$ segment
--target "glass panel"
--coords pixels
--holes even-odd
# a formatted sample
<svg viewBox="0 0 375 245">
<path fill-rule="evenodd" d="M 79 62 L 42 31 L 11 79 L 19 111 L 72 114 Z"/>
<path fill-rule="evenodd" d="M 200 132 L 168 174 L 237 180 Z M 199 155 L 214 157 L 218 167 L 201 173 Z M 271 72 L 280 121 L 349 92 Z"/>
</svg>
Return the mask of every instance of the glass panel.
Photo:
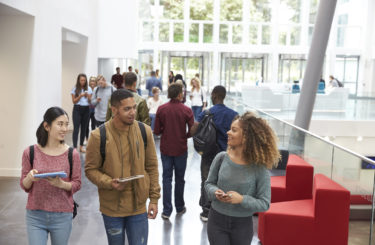
<svg viewBox="0 0 375 245">
<path fill-rule="evenodd" d="M 214 0 L 190 0 L 190 19 L 193 20 L 213 20 L 213 12 Z"/>
<path fill-rule="evenodd" d="M 174 42 L 183 42 L 184 40 L 184 24 L 182 23 L 174 23 Z"/>
<path fill-rule="evenodd" d="M 309 22 L 310 24 L 314 24 L 315 23 L 316 15 L 317 17 L 317 12 L 319 4 L 319 0 L 310 0 L 310 7 Z"/>
<path fill-rule="evenodd" d="M 291 34 L 290 41 L 290 45 L 300 45 L 301 28 L 302 27 L 292 27 L 291 30 L 290 36 Z"/>
<path fill-rule="evenodd" d="M 145 52 L 140 52 L 139 55 L 139 59 L 141 67 L 141 69 L 140 71 L 142 79 L 146 79 L 145 78 L 150 76 L 150 71 L 154 70 L 153 69 L 153 53 Z"/>
<path fill-rule="evenodd" d="M 257 34 L 258 26 L 254 25 L 250 25 L 249 28 L 249 43 L 252 44 L 256 45 L 257 43 Z"/>
<path fill-rule="evenodd" d="M 345 58 L 341 57 L 337 57 L 336 59 L 335 66 L 335 73 L 337 74 L 331 74 L 335 77 L 341 81 L 343 81 L 345 69 Z"/>
<path fill-rule="evenodd" d="M 154 23 L 150 22 L 143 22 L 143 31 L 142 40 L 145 42 L 152 42 L 154 39 L 154 34 L 153 36 L 154 28 Z"/>
<path fill-rule="evenodd" d="M 212 43 L 213 35 L 213 24 L 204 24 L 203 37 L 203 42 L 206 43 Z"/>
<path fill-rule="evenodd" d="M 224 24 L 220 24 L 220 29 L 219 42 L 222 43 L 228 43 L 228 25 Z"/>
<path fill-rule="evenodd" d="M 190 79 L 194 77 L 196 73 L 198 73 L 200 69 L 199 68 L 199 58 L 193 57 L 195 58 L 188 57 L 190 58 L 185 58 L 187 59 L 186 76 L 185 80 L 188 86 L 190 86 Z"/>
<path fill-rule="evenodd" d="M 286 45 L 287 33 L 287 26 L 280 26 L 279 29 L 279 44 L 282 45 Z"/>
<path fill-rule="evenodd" d="M 170 69 L 175 72 L 174 73 L 176 76 L 176 74 L 180 74 L 184 76 L 184 62 L 183 57 L 171 57 L 171 67 Z"/>
<path fill-rule="evenodd" d="M 312 39 L 312 38 L 314 27 L 310 26 L 312 27 L 309 27 L 308 40 L 308 44 L 310 47 Z"/>
<path fill-rule="evenodd" d="M 374 172 L 373 165 L 367 163 L 358 157 L 336 147 L 334 151 L 332 177 L 333 180 L 345 188 L 350 191 L 351 199 L 351 215 L 355 215 L 358 216 L 359 212 L 363 218 L 368 220 L 362 221 L 350 221 L 349 230 L 349 240 L 348 244 L 355 244 L 358 240 L 358 233 L 362 237 L 370 237 L 371 213 L 372 198 L 374 185 Z"/>
<path fill-rule="evenodd" d="M 271 20 L 271 13 L 270 0 L 251 0 L 250 3 L 250 21 L 255 22 L 270 22 Z"/>
<path fill-rule="evenodd" d="M 141 0 L 139 1 L 138 16 L 144 16 L 153 17 L 151 13 L 151 5 L 149 1 L 147 0 Z"/>
<path fill-rule="evenodd" d="M 220 0 L 220 20 L 223 21 L 241 21 L 242 19 L 242 0 Z"/>
<path fill-rule="evenodd" d="M 234 44 L 238 44 L 242 43 L 242 25 L 233 25 L 232 28 L 233 28 L 232 31 L 232 43 Z"/>
<path fill-rule="evenodd" d="M 189 38 L 189 42 L 198 43 L 199 41 L 199 24 L 197 23 L 192 23 L 191 25 L 190 23 Z"/>
<path fill-rule="evenodd" d="M 345 79 L 342 81 L 347 82 L 356 82 L 357 80 L 357 76 L 358 70 L 357 72 L 358 66 L 358 59 L 356 58 L 352 58 L 348 57 L 350 58 L 346 58 L 345 69 Z"/>
<path fill-rule="evenodd" d="M 302 69 L 302 61 L 300 60 L 291 60 L 290 63 L 290 81 L 292 82 L 297 80 L 299 81 L 302 77 L 303 72 Z"/>
<path fill-rule="evenodd" d="M 301 0 L 280 0 L 280 10 L 279 8 L 280 19 L 282 23 L 290 23 L 288 22 L 299 23 L 301 20 Z"/>
<path fill-rule="evenodd" d="M 162 42 L 169 42 L 169 23 L 160 23 L 159 26 L 159 41 Z"/>
<path fill-rule="evenodd" d="M 271 27 L 269 26 L 263 25 L 262 28 L 262 43 L 263 45 L 267 45 L 271 44 Z"/>
<path fill-rule="evenodd" d="M 345 31 L 345 27 L 338 27 L 337 30 L 337 44 L 336 42 L 337 47 L 343 47 L 344 45 Z"/>
<path fill-rule="evenodd" d="M 160 0 L 160 6 L 162 6 L 163 14 L 162 13 L 162 18 L 169 19 L 180 19 L 180 20 L 184 18 L 184 1 L 168 0 Z"/>
<path fill-rule="evenodd" d="M 245 62 L 244 69 L 245 69 L 244 73 L 245 77 L 244 76 L 244 81 L 246 84 L 250 84 L 255 85 L 256 83 L 256 81 L 260 80 L 262 76 L 262 59 L 246 59 Z"/>
<path fill-rule="evenodd" d="M 243 82 L 243 76 L 242 69 L 243 71 L 242 64 L 242 59 L 231 59 L 231 70 L 230 87 L 232 92 L 235 91 L 240 91 L 242 82 Z"/>
</svg>

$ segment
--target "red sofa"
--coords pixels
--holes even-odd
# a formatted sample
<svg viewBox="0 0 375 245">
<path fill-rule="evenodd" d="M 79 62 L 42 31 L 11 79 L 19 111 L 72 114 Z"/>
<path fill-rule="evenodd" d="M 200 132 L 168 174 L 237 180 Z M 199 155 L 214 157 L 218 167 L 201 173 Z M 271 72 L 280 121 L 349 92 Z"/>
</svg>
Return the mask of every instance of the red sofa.
<svg viewBox="0 0 375 245">
<path fill-rule="evenodd" d="M 289 157 L 286 169 L 286 176 L 271 176 L 271 203 L 285 201 L 297 200 L 306 199 L 311 199 L 312 195 L 313 172 L 314 172 L 313 166 L 309 164 L 297 155 L 291 154 Z"/>
<path fill-rule="evenodd" d="M 291 201 L 275 203 L 271 203 L 270 209 L 266 212 L 259 214 L 258 236 L 263 245 L 324 245 L 343 245 L 348 243 L 349 214 L 350 206 L 350 192 L 338 184 L 322 174 L 318 174 L 314 176 L 313 195 L 312 199 Z"/>
</svg>

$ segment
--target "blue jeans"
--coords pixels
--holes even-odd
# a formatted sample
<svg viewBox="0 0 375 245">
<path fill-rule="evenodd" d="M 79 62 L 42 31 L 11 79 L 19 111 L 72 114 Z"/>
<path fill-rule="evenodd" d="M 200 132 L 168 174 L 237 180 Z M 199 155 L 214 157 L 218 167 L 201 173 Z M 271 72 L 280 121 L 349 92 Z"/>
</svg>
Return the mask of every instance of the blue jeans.
<svg viewBox="0 0 375 245">
<path fill-rule="evenodd" d="M 174 196 L 176 211 L 178 212 L 182 211 L 185 206 L 184 197 L 183 198 L 184 192 L 184 188 L 185 182 L 184 178 L 187 162 L 187 152 L 180 156 L 169 156 L 162 154 L 161 155 L 163 170 L 163 214 L 170 216 L 173 209 L 171 201 L 172 191 L 172 187 L 173 169 L 175 172 L 175 183 Z"/>
<path fill-rule="evenodd" d="M 142 90 L 138 88 L 137 91 L 137 93 L 141 96 L 142 95 L 141 91 Z"/>
<path fill-rule="evenodd" d="M 129 245 L 138 245 L 147 244 L 148 236 L 148 222 L 147 213 L 137 215 L 124 217 L 112 217 L 102 214 L 107 236 L 108 242 L 109 245 L 125 245 L 125 231 L 128 238 Z"/>
<path fill-rule="evenodd" d="M 192 106 L 192 110 L 194 115 L 194 118 L 196 121 L 199 115 L 202 111 L 203 106 Z"/>
<path fill-rule="evenodd" d="M 151 126 L 153 132 L 154 128 L 156 114 L 150 113 L 149 112 L 149 116 L 151 120 Z"/>
<path fill-rule="evenodd" d="M 48 233 L 50 233 L 52 245 L 67 245 L 68 243 L 72 228 L 72 219 L 73 215 L 69 212 L 50 212 L 42 210 L 26 210 L 26 218 L 28 238 L 29 245 L 40 245 L 47 244 L 48 237 Z"/>
</svg>

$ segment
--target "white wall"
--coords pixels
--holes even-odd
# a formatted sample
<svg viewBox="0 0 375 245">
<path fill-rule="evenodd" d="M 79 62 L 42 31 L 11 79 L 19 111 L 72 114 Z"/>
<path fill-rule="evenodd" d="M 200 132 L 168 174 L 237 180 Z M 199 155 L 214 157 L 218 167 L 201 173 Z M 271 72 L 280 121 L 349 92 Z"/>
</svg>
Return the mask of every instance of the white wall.
<svg viewBox="0 0 375 245">
<path fill-rule="evenodd" d="M 4 92 L 0 100 L 1 105 L 0 112 L 4 117 L 0 141 L 0 176 L 19 176 L 23 149 L 36 141 L 35 132 L 42 119 L 44 113 L 50 106 L 62 106 L 70 113 L 71 109 L 63 98 L 69 91 L 65 91 L 65 87 L 72 87 L 75 80 L 62 83 L 63 71 L 63 66 L 74 66 L 78 61 L 81 68 L 77 67 L 81 72 L 89 74 L 97 74 L 97 1 L 81 0 L 74 1 L 70 0 L 63 1 L 55 0 L 46 1 L 42 0 L 0 0 L 0 74 L 2 74 L 1 84 Z M 72 61 L 71 54 L 73 48 L 62 45 L 62 31 L 63 27 L 87 37 L 86 54 L 82 53 L 80 48 L 77 54 L 83 56 L 77 61 Z M 67 51 L 64 55 L 64 61 L 62 51 Z"/>
<path fill-rule="evenodd" d="M 0 98 L 0 112 L 2 116 L 2 121 L 0 129 L 0 154 L 1 158 L 0 165 L 0 175 L 19 175 L 20 172 L 14 169 L 19 169 L 23 148 L 32 142 L 32 135 L 35 134 L 36 127 L 34 126 L 30 131 L 30 126 L 35 124 L 36 101 L 34 85 L 31 80 L 32 74 L 32 66 L 31 62 L 32 54 L 32 46 L 34 23 L 34 18 L 26 15 L 0 15 L 0 55 L 0 70 L 1 78 L 0 82 L 2 91 Z"/>
<path fill-rule="evenodd" d="M 99 34 L 98 38 L 99 42 L 99 57 L 104 58 L 130 58 L 137 59 L 138 57 L 137 43 L 138 27 L 138 1 L 132 0 L 99 0 L 98 10 L 99 8 L 98 17 L 100 21 L 98 24 L 98 30 Z"/>
</svg>

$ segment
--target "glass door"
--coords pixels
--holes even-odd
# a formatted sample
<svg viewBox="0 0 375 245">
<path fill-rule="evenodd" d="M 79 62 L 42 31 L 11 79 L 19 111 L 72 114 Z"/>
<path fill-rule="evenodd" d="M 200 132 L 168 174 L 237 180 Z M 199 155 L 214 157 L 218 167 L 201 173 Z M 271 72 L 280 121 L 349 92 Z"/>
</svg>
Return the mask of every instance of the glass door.
<svg viewBox="0 0 375 245">
<path fill-rule="evenodd" d="M 350 89 L 350 94 L 354 95 L 356 96 L 358 92 L 358 74 L 359 60 L 359 56 L 338 56 L 336 57 L 335 68 L 335 73 L 337 74 L 331 74 L 344 84 L 344 87 Z"/>
</svg>

